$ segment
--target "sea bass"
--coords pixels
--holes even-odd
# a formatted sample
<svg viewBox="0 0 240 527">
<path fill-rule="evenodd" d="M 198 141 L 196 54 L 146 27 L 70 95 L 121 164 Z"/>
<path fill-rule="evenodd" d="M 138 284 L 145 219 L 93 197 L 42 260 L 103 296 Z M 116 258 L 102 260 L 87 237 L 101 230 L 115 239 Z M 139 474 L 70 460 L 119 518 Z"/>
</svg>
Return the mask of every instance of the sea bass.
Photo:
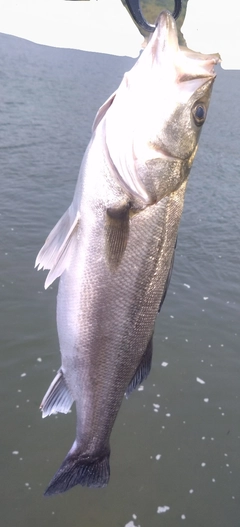
<svg viewBox="0 0 240 527">
<path fill-rule="evenodd" d="M 62 363 L 41 404 L 43 417 L 58 412 L 67 413 L 75 400 L 77 419 L 76 440 L 44 494 L 49 495 L 63 492 L 78 484 L 90 487 L 104 487 L 109 479 L 110 434 L 124 395 L 128 394 L 146 378 L 150 370 L 152 354 L 152 339 L 156 317 L 164 299 L 170 279 L 179 224 L 182 212 L 188 176 L 195 155 L 202 126 L 205 121 L 215 75 L 214 66 L 219 60 L 219 55 L 203 55 L 178 46 L 176 23 L 168 11 L 163 11 L 160 15 L 156 28 L 147 46 L 132 69 L 125 74 L 119 88 L 98 111 L 93 126 L 92 136 L 82 162 L 73 200 L 69 208 L 51 232 L 37 257 L 36 266 L 50 270 L 45 283 L 46 288 L 61 275 L 57 300 L 57 323 Z"/>
</svg>

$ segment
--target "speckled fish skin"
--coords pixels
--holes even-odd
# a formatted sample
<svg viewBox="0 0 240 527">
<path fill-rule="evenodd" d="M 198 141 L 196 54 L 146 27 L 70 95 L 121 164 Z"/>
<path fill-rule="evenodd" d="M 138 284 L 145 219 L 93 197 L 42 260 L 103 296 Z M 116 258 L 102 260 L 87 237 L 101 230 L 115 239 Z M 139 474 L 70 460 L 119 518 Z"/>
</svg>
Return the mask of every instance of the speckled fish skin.
<svg viewBox="0 0 240 527">
<path fill-rule="evenodd" d="M 99 110 L 94 123 L 92 137 L 83 159 L 72 204 L 48 237 L 36 260 L 39 268 L 50 269 L 45 288 L 61 275 L 57 300 L 57 323 L 62 363 L 60 370 L 50 386 L 41 404 L 43 417 L 58 412 L 67 413 L 75 400 L 77 416 L 76 440 L 64 461 L 47 488 L 45 495 L 61 493 L 78 484 L 94 487 L 104 487 L 109 481 L 110 434 L 124 395 L 131 392 L 148 374 L 151 366 L 152 338 L 156 316 L 165 296 L 170 278 L 177 235 L 188 177 L 197 148 L 200 131 L 205 120 L 215 74 L 213 68 L 220 58 L 216 55 L 201 55 L 178 46 L 176 24 L 169 12 L 165 11 L 160 14 L 157 27 L 146 48 L 131 71 L 126 73 L 118 89 Z"/>
</svg>

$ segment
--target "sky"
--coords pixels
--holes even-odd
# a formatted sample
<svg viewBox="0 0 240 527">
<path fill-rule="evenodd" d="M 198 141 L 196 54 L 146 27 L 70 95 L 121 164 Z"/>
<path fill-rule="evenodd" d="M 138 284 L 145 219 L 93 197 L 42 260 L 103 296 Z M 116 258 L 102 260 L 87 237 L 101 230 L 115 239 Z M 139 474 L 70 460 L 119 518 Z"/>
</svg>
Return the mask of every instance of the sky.
<svg viewBox="0 0 240 527">
<path fill-rule="evenodd" d="M 55 47 L 69 48 L 118 55 L 124 55 L 134 57 L 138 56 L 143 42 L 143 38 L 137 29 L 120 0 L 93 0 L 77 2 L 72 2 L 64 0 L 0 0 L 0 32 L 23 38 L 37 43 Z M 189 48 L 204 53 L 220 53 L 222 60 L 221 66 L 225 69 L 240 69 L 240 0 L 228 0 L 223 10 L 219 0 L 188 0 L 187 11 L 182 31 Z"/>
</svg>

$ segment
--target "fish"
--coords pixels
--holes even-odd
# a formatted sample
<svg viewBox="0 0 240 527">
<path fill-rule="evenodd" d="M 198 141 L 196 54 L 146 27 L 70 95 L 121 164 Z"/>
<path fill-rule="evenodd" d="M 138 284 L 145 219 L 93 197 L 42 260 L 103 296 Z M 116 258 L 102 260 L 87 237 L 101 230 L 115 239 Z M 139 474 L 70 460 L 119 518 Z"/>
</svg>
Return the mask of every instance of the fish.
<svg viewBox="0 0 240 527">
<path fill-rule="evenodd" d="M 65 492 L 78 484 L 89 487 L 105 487 L 110 478 L 110 435 L 124 396 L 127 396 L 147 378 L 151 367 L 155 321 L 166 295 L 171 276 L 179 224 L 182 214 L 187 181 L 196 152 L 202 127 L 205 122 L 215 76 L 214 65 L 219 62 L 219 54 L 203 55 L 179 46 L 175 21 L 168 11 L 162 11 L 146 47 L 131 70 L 125 73 L 119 87 L 100 108 L 94 120 L 91 139 L 83 157 L 72 203 L 50 233 L 36 260 L 37 268 L 49 270 L 45 283 L 45 289 L 60 276 L 57 300 L 57 325 L 61 357 L 61 365 L 40 406 L 43 417 L 59 412 L 68 413 L 75 401 L 76 409 L 76 439 L 60 467 L 46 489 L 47 496 Z"/>
</svg>

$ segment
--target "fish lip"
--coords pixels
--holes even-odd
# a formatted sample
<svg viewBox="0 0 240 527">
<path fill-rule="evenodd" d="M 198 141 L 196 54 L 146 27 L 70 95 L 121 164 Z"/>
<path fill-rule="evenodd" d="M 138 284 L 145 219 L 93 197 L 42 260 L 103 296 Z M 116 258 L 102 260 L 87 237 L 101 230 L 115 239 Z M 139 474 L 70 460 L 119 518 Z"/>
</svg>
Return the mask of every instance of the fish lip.
<svg viewBox="0 0 240 527">
<path fill-rule="evenodd" d="M 171 52 L 177 52 L 179 47 L 178 44 L 178 35 L 176 23 L 170 12 L 164 9 L 160 14 L 156 22 L 156 28 L 154 34 L 153 34 L 155 42 L 154 46 L 157 58 L 161 61 L 162 53 L 166 51 Z"/>
<path fill-rule="evenodd" d="M 208 54 L 204 54 L 195 51 L 183 46 L 179 46 L 178 39 L 178 32 L 175 20 L 174 19 L 169 11 L 165 10 L 160 13 L 156 23 L 156 29 L 152 36 L 152 55 L 154 59 L 168 69 L 170 62 L 175 65 L 177 80 L 180 82 L 186 80 L 190 80 L 202 78 L 216 77 L 214 66 L 222 60 L 218 53 Z M 188 75 L 192 77 L 187 79 Z"/>
</svg>

